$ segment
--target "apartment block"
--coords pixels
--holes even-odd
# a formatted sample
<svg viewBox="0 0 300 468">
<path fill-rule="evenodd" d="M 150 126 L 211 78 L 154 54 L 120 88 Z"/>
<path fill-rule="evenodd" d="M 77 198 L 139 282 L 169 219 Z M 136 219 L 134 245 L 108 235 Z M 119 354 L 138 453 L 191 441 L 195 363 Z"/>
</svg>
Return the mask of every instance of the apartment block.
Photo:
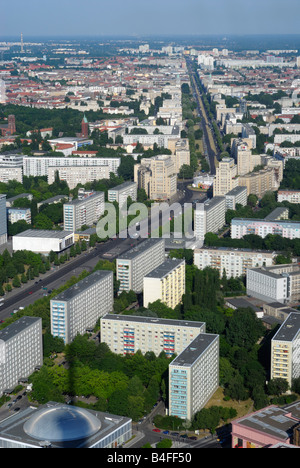
<svg viewBox="0 0 300 468">
<path fill-rule="evenodd" d="M 223 247 L 203 247 L 194 249 L 194 263 L 199 269 L 203 269 L 207 267 L 217 269 L 222 277 L 225 270 L 227 278 L 245 276 L 248 268 L 251 268 L 267 266 L 272 266 L 276 257 L 276 253 L 269 251 L 256 251 L 249 249 L 234 249 Z"/>
<path fill-rule="evenodd" d="M 271 341 L 271 365 L 270 378 L 272 379 L 281 378 L 287 380 L 290 386 L 291 386 L 293 379 L 300 377 L 300 364 L 299 360 L 300 340 L 300 313 L 296 312 L 294 313 L 290 313 L 275 335 Z"/>
<path fill-rule="evenodd" d="M 134 181 L 136 182 L 139 189 L 144 189 L 148 197 L 153 200 L 169 200 L 177 194 L 177 175 L 175 165 L 171 155 L 159 155 L 151 158 L 147 158 L 141 159 L 140 164 L 136 164 L 134 167 Z"/>
<path fill-rule="evenodd" d="M 218 388 L 219 382 L 219 336 L 210 334 L 201 333 L 169 364 L 169 415 L 185 419 L 191 420 L 194 414 L 202 409 Z"/>
<path fill-rule="evenodd" d="M 213 196 L 224 196 L 234 188 L 239 185 L 239 181 L 237 169 L 237 165 L 235 163 L 233 158 L 223 158 L 219 163 L 216 169 L 216 175 L 214 180 L 213 189 Z"/>
<path fill-rule="evenodd" d="M 95 166 L 108 167 L 109 171 L 117 175 L 118 168 L 121 162 L 120 158 L 113 157 L 109 158 L 105 157 L 70 157 L 48 156 L 24 156 L 23 161 L 23 174 L 26 176 L 48 176 L 48 167 L 76 167 Z"/>
<path fill-rule="evenodd" d="M 38 368 L 43 365 L 42 323 L 42 319 L 37 317 L 29 317 L 25 316 L 10 325 L 0 330 L 0 397 L 6 392 L 11 392 L 22 380 L 26 379 Z"/>
<path fill-rule="evenodd" d="M 216 233 L 224 226 L 225 222 L 226 202 L 225 197 L 219 196 L 215 196 L 212 198 L 207 200 L 203 203 L 196 203 L 196 209 L 194 213 L 194 226 L 195 236 L 197 240 L 204 240 L 205 234 L 209 232 Z"/>
<path fill-rule="evenodd" d="M 103 179 L 110 179 L 110 169 L 108 165 L 106 166 L 59 166 L 61 167 L 55 166 L 48 167 L 48 184 L 50 185 L 54 183 L 57 173 L 60 180 L 66 182 L 68 186 L 71 190 L 75 188 L 79 183 L 84 185 L 91 182 Z"/>
<path fill-rule="evenodd" d="M 154 317 L 127 316 L 108 314 L 101 318 L 101 342 L 106 343 L 112 352 L 123 355 L 128 354 L 133 354 L 140 350 L 144 354 L 148 352 L 153 352 L 157 357 L 162 351 L 170 358 L 174 353 L 179 354 L 201 333 L 205 333 L 206 325 L 202 322 L 152 318 Z"/>
<path fill-rule="evenodd" d="M 278 190 L 277 197 L 277 201 L 280 202 L 286 201 L 290 203 L 297 204 L 299 204 L 300 202 L 300 190 L 291 190 L 285 189 L 287 190 Z"/>
<path fill-rule="evenodd" d="M 108 313 L 113 311 L 114 292 L 113 277 L 113 271 L 98 270 L 93 273 L 50 300 L 51 332 L 53 336 L 62 338 L 66 344 L 71 342 L 75 338 L 77 334 L 83 334 L 95 327 L 98 319 Z"/>
<path fill-rule="evenodd" d="M 247 189 L 248 188 L 239 186 L 234 188 L 226 194 L 225 193 L 226 210 L 230 209 L 235 211 L 238 204 L 244 206 L 248 205 L 247 204 Z"/>
<path fill-rule="evenodd" d="M 164 262 L 165 258 L 165 240 L 162 238 L 149 238 L 123 254 L 116 260 L 116 266 L 117 278 L 120 282 L 119 292 L 132 290 L 137 293 L 143 291 L 143 281 L 145 276 Z"/>
<path fill-rule="evenodd" d="M 7 208 L 7 213 L 8 221 L 13 224 L 14 223 L 19 221 L 22 220 L 26 221 L 26 223 L 31 224 L 31 212 L 30 208 Z"/>
<path fill-rule="evenodd" d="M 104 212 L 105 199 L 104 192 L 91 192 L 79 191 L 78 195 L 78 199 L 73 200 L 70 202 L 64 204 L 64 229 L 70 231 L 75 231 L 80 230 L 83 225 L 87 225 L 89 226 L 95 223 L 97 223 L 100 217 Z"/>
<path fill-rule="evenodd" d="M 231 222 L 231 238 L 239 239 L 246 235 L 250 234 L 254 234 L 259 236 L 263 238 L 270 234 L 279 235 L 286 238 L 293 239 L 300 238 L 300 222 L 296 221 L 286 220 L 273 220 L 257 219 L 237 218 L 233 218 Z"/>
<path fill-rule="evenodd" d="M 179 173 L 180 169 L 183 165 L 190 165 L 190 157 L 189 140 L 187 139 L 180 139 L 180 140 L 176 142 L 175 149 L 174 161 L 175 165 L 175 169 L 176 173 Z"/>
<path fill-rule="evenodd" d="M 10 181 L 15 180 L 18 182 L 23 183 L 23 171 L 22 167 L 18 167 L 6 166 L 1 165 L 0 168 L 0 182 L 4 183 L 8 183 Z"/>
<path fill-rule="evenodd" d="M 239 177 L 238 185 L 243 186 L 247 188 L 247 195 L 253 194 L 257 196 L 258 198 L 262 198 L 268 191 L 273 191 L 277 188 L 274 183 L 275 178 L 274 171 L 274 167 L 266 167 L 258 171 L 243 175 Z"/>
<path fill-rule="evenodd" d="M 148 307 L 149 303 L 152 303 L 159 299 L 164 304 L 173 309 L 181 302 L 183 294 L 185 293 L 185 260 L 169 258 L 160 265 L 145 276 L 144 275 L 143 290 L 143 303 L 144 307 Z"/>
<path fill-rule="evenodd" d="M 284 265 L 276 265 L 269 267 L 264 267 L 251 269 L 247 269 L 246 280 L 247 295 L 255 297 L 266 302 L 275 302 L 283 303 L 296 302 L 300 300 L 300 268 L 298 264 L 286 264 Z"/>
<path fill-rule="evenodd" d="M 116 201 L 119 205 L 121 208 L 124 204 L 130 196 L 131 200 L 136 201 L 137 199 L 137 184 L 138 183 L 129 181 L 122 184 L 121 184 L 108 190 L 108 202 L 112 202 Z"/>
<path fill-rule="evenodd" d="M 5 194 L 0 194 L 0 245 L 5 244 L 7 241 L 7 223 L 6 204 L 7 202 Z"/>
<path fill-rule="evenodd" d="M 256 166 L 261 164 L 261 157 L 260 155 L 252 154 L 252 151 L 247 144 L 240 144 L 236 149 L 236 151 L 237 171 L 239 175 L 244 175 L 249 173 L 252 172 L 255 167 Z"/>
</svg>

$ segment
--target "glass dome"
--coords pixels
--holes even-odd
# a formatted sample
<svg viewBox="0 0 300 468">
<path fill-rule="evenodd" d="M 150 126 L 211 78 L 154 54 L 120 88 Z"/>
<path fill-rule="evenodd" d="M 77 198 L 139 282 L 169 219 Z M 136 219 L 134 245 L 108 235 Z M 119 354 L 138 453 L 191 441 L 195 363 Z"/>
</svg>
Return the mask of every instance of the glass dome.
<svg viewBox="0 0 300 468">
<path fill-rule="evenodd" d="M 70 441 L 87 438 L 99 431 L 101 427 L 101 423 L 96 417 L 86 410 L 80 408 L 67 405 L 60 405 L 39 410 L 29 419 L 25 423 L 23 427 L 25 432 L 30 436 L 39 440 L 44 440 L 56 442 Z"/>
</svg>

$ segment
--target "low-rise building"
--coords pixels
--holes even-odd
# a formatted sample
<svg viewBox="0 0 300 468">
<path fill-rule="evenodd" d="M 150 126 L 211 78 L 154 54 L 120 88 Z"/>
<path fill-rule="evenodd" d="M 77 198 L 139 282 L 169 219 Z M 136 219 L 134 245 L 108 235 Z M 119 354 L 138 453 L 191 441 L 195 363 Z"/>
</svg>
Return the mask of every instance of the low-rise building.
<svg viewBox="0 0 300 468">
<path fill-rule="evenodd" d="M 259 299 L 266 302 L 277 302 L 284 303 L 295 302 L 300 300 L 300 268 L 298 264 L 286 264 L 284 265 L 274 265 L 270 267 L 265 267 L 249 269 L 247 270 L 246 279 L 246 286 L 248 295 Z"/>
<path fill-rule="evenodd" d="M 12 239 L 12 248 L 13 252 L 20 250 L 26 250 L 47 255 L 52 251 L 56 253 L 61 253 L 67 249 L 69 249 L 74 243 L 74 233 L 69 231 L 62 231 L 29 229 L 13 236 Z"/>
</svg>

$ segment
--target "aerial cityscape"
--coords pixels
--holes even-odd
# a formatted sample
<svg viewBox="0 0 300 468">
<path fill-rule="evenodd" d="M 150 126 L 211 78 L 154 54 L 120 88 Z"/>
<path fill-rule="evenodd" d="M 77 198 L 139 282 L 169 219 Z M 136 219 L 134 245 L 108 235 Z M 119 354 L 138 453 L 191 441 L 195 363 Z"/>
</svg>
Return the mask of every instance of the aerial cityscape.
<svg viewBox="0 0 300 468">
<path fill-rule="evenodd" d="M 254 0 L 250 6 L 234 0 L 151 2 L 92 1 L 52 2 L 51 7 L 18 1 L 0 22 L 0 448 L 110 448 L 106 461 L 121 463 L 189 463 L 198 448 L 300 448 L 300 65 L 299 2 L 286 0 L 284 9 L 278 0 Z"/>
</svg>

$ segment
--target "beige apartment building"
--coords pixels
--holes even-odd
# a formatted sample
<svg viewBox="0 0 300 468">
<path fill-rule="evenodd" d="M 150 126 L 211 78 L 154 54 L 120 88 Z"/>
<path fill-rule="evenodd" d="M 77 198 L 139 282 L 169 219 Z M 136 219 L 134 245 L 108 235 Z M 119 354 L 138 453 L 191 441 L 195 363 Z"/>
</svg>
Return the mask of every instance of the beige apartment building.
<svg viewBox="0 0 300 468">
<path fill-rule="evenodd" d="M 270 378 L 272 379 L 281 378 L 287 380 L 290 387 L 293 380 L 300 376 L 299 350 L 300 348 L 300 314 L 296 312 L 292 312 L 288 316 L 271 341 L 271 373 Z"/>
<path fill-rule="evenodd" d="M 179 354 L 200 334 L 206 332 L 206 325 L 204 322 L 163 319 L 151 317 L 131 316 L 124 316 L 112 314 L 106 314 L 101 319 L 100 325 L 101 327 L 101 342 L 105 342 L 112 352 L 119 354 L 133 354 L 140 350 L 144 354 L 147 352 L 153 352 L 157 357 L 161 352 L 165 352 L 167 356 L 171 357 L 174 353 Z"/>
<path fill-rule="evenodd" d="M 237 175 L 237 166 L 235 163 L 233 158 L 223 158 L 219 163 L 216 169 L 216 175 L 214 180 L 213 189 L 213 196 L 223 196 L 234 188 L 239 185 L 238 183 L 239 179 Z"/>
<path fill-rule="evenodd" d="M 187 139 L 180 139 L 176 144 L 175 149 L 175 153 L 173 158 L 175 166 L 175 172 L 179 174 L 180 168 L 184 165 L 190 165 L 190 157 L 189 140 Z"/>
<path fill-rule="evenodd" d="M 185 292 L 185 261 L 176 259 L 168 258 L 165 262 L 153 270 L 144 277 L 143 290 L 143 303 L 144 307 L 148 307 L 149 304 L 159 300 L 170 308 L 174 309 L 181 301 L 182 297 Z"/>
<path fill-rule="evenodd" d="M 23 183 L 23 171 L 22 167 L 1 166 L 0 167 L 0 182 L 7 183 L 10 181 L 15 180 L 21 183 Z"/>
<path fill-rule="evenodd" d="M 266 168 L 260 170 L 256 172 L 249 173 L 239 177 L 239 185 L 247 187 L 247 195 L 253 194 L 257 196 L 258 198 L 262 198 L 266 192 L 275 190 L 273 182 L 274 180 L 274 168 L 270 167 Z"/>
<path fill-rule="evenodd" d="M 148 197 L 153 200 L 170 200 L 177 194 L 177 177 L 175 165 L 171 155 L 159 155 L 151 158 L 145 158 L 141 160 L 140 164 L 136 164 L 134 167 L 134 181 L 136 182 L 139 189 L 144 189 Z"/>
<path fill-rule="evenodd" d="M 232 249 L 224 247 L 203 247 L 194 249 L 194 263 L 199 269 L 203 269 L 207 267 L 213 268 L 218 270 L 221 278 L 225 270 L 227 278 L 236 277 L 246 276 L 247 268 L 252 268 L 266 266 L 273 266 L 276 257 L 276 253 L 271 251 L 256 251 L 248 249 Z"/>
</svg>

